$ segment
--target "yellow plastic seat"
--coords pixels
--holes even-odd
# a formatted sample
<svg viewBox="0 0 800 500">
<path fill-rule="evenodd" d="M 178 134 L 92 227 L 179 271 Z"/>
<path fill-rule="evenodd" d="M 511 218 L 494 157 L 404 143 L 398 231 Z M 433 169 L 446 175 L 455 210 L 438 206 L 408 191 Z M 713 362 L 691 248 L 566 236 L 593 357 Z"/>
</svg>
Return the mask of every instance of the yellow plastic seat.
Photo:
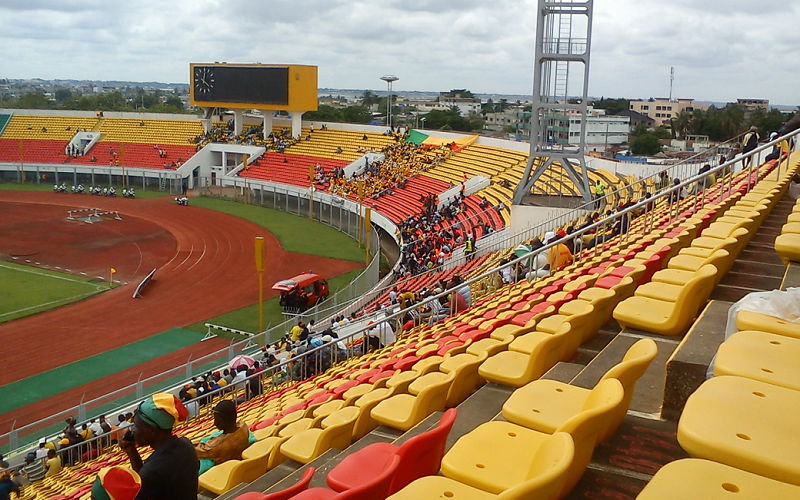
<svg viewBox="0 0 800 500">
<path fill-rule="evenodd" d="M 701 237 L 708 237 L 722 239 L 728 238 L 736 229 L 743 228 L 750 229 L 754 224 L 754 220 L 749 218 L 742 218 L 735 224 L 720 222 L 716 221 L 703 231 Z"/>
<path fill-rule="evenodd" d="M 523 344 L 526 349 L 530 348 L 530 353 L 508 350 L 499 352 L 480 365 L 478 372 L 481 377 L 491 382 L 512 387 L 520 387 L 540 377 L 563 357 L 564 344 L 571 330 L 571 324 L 564 323 L 555 335 L 538 332 L 532 332 L 525 335 L 526 339 Z M 518 337 L 514 342 L 522 338 Z"/>
<path fill-rule="evenodd" d="M 679 265 L 672 267 L 672 262 L 685 256 L 679 255 L 673 258 L 670 262 L 667 269 L 663 269 L 655 273 L 652 278 L 651 282 L 683 286 L 693 278 L 697 270 L 704 265 L 712 265 L 717 268 L 719 277 L 726 273 L 732 263 L 729 252 L 723 249 L 717 249 L 706 259 L 702 259 L 695 257 L 688 257 L 693 260 L 697 259 L 696 264 L 691 264 L 684 259 Z M 638 287 L 637 292 L 643 288 L 644 287 Z"/>
<path fill-rule="evenodd" d="M 385 388 L 377 388 L 363 395 L 355 401 L 355 406 L 360 412 L 353 429 L 353 441 L 357 440 L 368 434 L 381 424 L 371 416 L 371 410 L 381 402 L 386 399 L 397 393 L 395 389 Z"/>
<path fill-rule="evenodd" d="M 311 418 L 304 418 L 291 423 L 287 425 L 282 427 L 278 432 L 278 437 L 290 437 L 313 427 L 315 423 L 315 419 Z"/>
<path fill-rule="evenodd" d="M 427 476 L 414 481 L 398 492 L 388 498 L 391 500 L 431 500 L 445 498 L 455 500 L 507 500 L 548 499 L 554 497 L 574 456 L 574 445 L 570 435 L 562 432 L 548 437 L 542 442 L 529 464 L 526 477 L 522 482 L 505 490 L 498 495 L 490 493 L 442 476 Z"/>
<path fill-rule="evenodd" d="M 736 322 L 737 330 L 749 330 L 762 331 L 795 338 L 800 339 L 800 323 L 796 323 L 756 312 L 750 311 L 740 310 L 737 315 Z"/>
<path fill-rule="evenodd" d="M 287 459 L 280 451 L 280 445 L 289 438 L 282 438 L 274 436 L 263 439 L 252 444 L 242 452 L 242 456 L 243 460 L 255 458 L 262 456 L 268 452 L 268 458 L 265 472 L 273 468 Z"/>
<path fill-rule="evenodd" d="M 694 257 L 706 259 L 719 249 L 725 249 L 732 255 L 736 256 L 746 244 L 748 240 L 748 230 L 745 228 L 738 228 L 726 238 L 697 238 L 698 241 L 706 241 L 705 246 L 694 245 L 684 248 L 674 257 L 669 261 L 668 265 L 674 261 L 671 268 L 684 268 L 689 270 L 693 270 L 697 268 L 697 261 L 687 260 L 687 267 L 680 265 L 685 257 Z M 674 259 L 681 257 L 678 261 Z"/>
<path fill-rule="evenodd" d="M 312 413 L 313 417 L 325 417 L 342 408 L 345 406 L 345 402 L 342 400 L 332 400 L 334 401 L 329 401 L 313 409 Z"/>
<path fill-rule="evenodd" d="M 800 392 L 759 381 L 735 376 L 713 377 L 703 383 L 688 399 L 678 425 L 677 441 L 692 456 L 715 461 L 775 480 L 800 485 L 800 449 L 797 439 L 800 434 L 800 421 L 797 417 L 797 410 L 800 406 Z"/>
<path fill-rule="evenodd" d="M 800 487 L 777 481 L 711 461 L 691 458 L 674 461 L 662 467 L 653 477 L 636 498 L 636 500 L 732 500 L 755 500 L 800 498 Z"/>
<path fill-rule="evenodd" d="M 485 491 L 497 494 L 525 481 L 530 463 L 522 457 L 532 457 L 551 434 L 536 431 L 506 421 L 489 421 L 460 438 L 442 459 L 442 474 L 446 477 Z M 570 419 L 558 428 L 556 432 L 567 432 L 572 436 L 575 447 L 574 458 L 565 475 L 564 481 L 556 497 L 561 498 L 573 488 L 590 462 L 599 433 L 606 425 L 609 414 L 622 400 L 624 391 L 619 381 L 615 379 L 607 379 L 598 384 L 599 389 L 593 393 L 589 408 Z"/>
<path fill-rule="evenodd" d="M 463 353 L 452 355 L 449 353 L 445 355 L 445 359 L 439 368 L 445 373 L 455 372 L 455 376 L 447 393 L 446 406 L 450 408 L 455 407 L 472 394 L 476 388 L 484 384 L 485 380 L 478 375 L 478 368 L 488 357 L 488 352 L 484 351 L 481 355 L 475 356 L 467 353 Z"/>
<path fill-rule="evenodd" d="M 800 233 L 800 222 L 794 222 L 790 223 L 787 223 L 782 226 L 781 233 L 784 234 L 796 234 Z"/>
<path fill-rule="evenodd" d="M 349 406 L 353 404 L 357 399 L 366 394 L 374 389 L 372 384 L 363 383 L 350 388 L 344 392 L 343 397 L 345 402 L 345 406 Z"/>
<path fill-rule="evenodd" d="M 476 342 L 472 342 L 468 347 L 466 353 L 474 356 L 478 356 L 485 353 L 490 357 L 501 351 L 506 350 L 515 337 L 508 337 L 508 339 L 504 341 L 500 341 L 490 338 L 482 339 Z"/>
<path fill-rule="evenodd" d="M 787 265 L 791 262 L 800 262 L 800 234 L 796 233 L 784 233 L 776 237 L 774 244 L 775 250 L 783 262 Z M 800 216 L 800 212 L 796 215 Z"/>
<path fill-rule="evenodd" d="M 541 379 L 532 382 L 516 390 L 503 405 L 503 416 L 509 421 L 539 431 L 549 433 L 554 432 L 569 419 L 584 410 L 592 391 L 598 390 L 598 384 L 592 390 L 552 380 Z M 624 395 L 619 408 L 615 409 L 609 420 L 609 427 L 601 432 L 600 441 L 606 440 L 611 437 L 623 420 L 631 402 L 637 380 L 643 375 L 658 352 L 657 344 L 651 339 L 641 339 L 632 345 L 627 351 L 620 362 L 608 370 L 601 379 L 615 378 L 623 385 Z"/>
<path fill-rule="evenodd" d="M 378 403 L 372 410 L 370 416 L 381 424 L 406 432 L 434 412 L 445 410 L 447 394 L 455 377 L 455 371 L 440 379 L 436 383 L 428 384 L 417 395 L 405 394 L 397 394 Z M 429 374 L 424 377 L 434 374 Z"/>
<path fill-rule="evenodd" d="M 617 291 L 612 289 L 605 289 L 598 287 L 594 287 L 585 290 L 578 295 L 578 300 L 585 301 L 592 305 L 594 308 L 589 321 L 586 326 L 585 331 L 591 337 L 584 337 L 584 342 L 597 333 L 597 331 L 610 321 L 614 306 L 621 300 L 617 298 Z M 568 309 L 561 309 L 567 312 L 574 313 L 571 303 L 565 305 Z M 596 290 L 596 292 L 584 294 L 590 290 Z"/>
<path fill-rule="evenodd" d="M 532 354 L 540 340 L 540 336 L 534 334 L 543 333 L 553 335 L 560 329 L 562 324 L 570 324 L 570 330 L 561 342 L 561 348 L 560 359 L 565 361 L 571 358 L 582 342 L 591 336 L 586 330 L 591 321 L 594 308 L 590 303 L 578 300 L 576 305 L 570 307 L 566 303 L 563 307 L 577 311 L 571 315 L 558 314 L 549 317 L 537 324 L 536 331 L 516 338 L 509 346 L 509 350 Z"/>
<path fill-rule="evenodd" d="M 434 371 L 416 378 L 408 387 L 408 394 L 416 396 L 417 395 L 430 386 L 439 384 L 447 377 L 447 373 L 438 371 Z"/>
<path fill-rule="evenodd" d="M 385 385 L 386 388 L 393 389 L 395 393 L 407 393 L 409 385 L 421 375 L 417 372 L 412 370 L 397 372 L 391 377 L 388 378 Z"/>
<path fill-rule="evenodd" d="M 260 453 L 252 454 L 250 459 L 238 460 L 231 460 L 218 464 L 199 476 L 199 485 L 205 489 L 219 495 L 229 490 L 240 483 L 247 483 L 251 482 L 262 475 L 266 472 L 270 454 L 273 452 L 272 448 L 261 449 Z"/>
<path fill-rule="evenodd" d="M 338 410 L 325 417 L 321 423 L 321 428 L 312 428 L 294 435 L 280 446 L 280 452 L 287 457 L 299 462 L 307 464 L 330 449 L 344 450 L 350 445 L 354 427 L 356 420 L 360 413 L 360 409 L 350 406 Z"/>
<path fill-rule="evenodd" d="M 800 339 L 796 339 L 769 333 L 756 331 L 742 331 L 734 334 L 719 346 L 713 366 L 715 376 L 731 375 L 744 377 L 768 383 L 795 390 L 800 390 L 800 366 L 798 362 L 800 358 Z"/>
<path fill-rule="evenodd" d="M 618 304 L 614 311 L 613 316 L 623 328 L 630 327 L 667 336 L 679 335 L 687 329 L 699 310 L 704 304 L 713 289 L 714 280 L 718 272 L 714 266 L 706 265 L 699 269 L 693 278 L 683 286 L 675 302 L 668 302 L 640 296 L 633 296 Z"/>
<path fill-rule="evenodd" d="M 443 360 L 443 357 L 438 355 L 433 355 L 420 360 L 413 365 L 411 369 L 421 375 L 424 375 L 431 372 L 436 371 Z M 439 346 L 434 346 L 437 347 L 437 351 Z"/>
</svg>

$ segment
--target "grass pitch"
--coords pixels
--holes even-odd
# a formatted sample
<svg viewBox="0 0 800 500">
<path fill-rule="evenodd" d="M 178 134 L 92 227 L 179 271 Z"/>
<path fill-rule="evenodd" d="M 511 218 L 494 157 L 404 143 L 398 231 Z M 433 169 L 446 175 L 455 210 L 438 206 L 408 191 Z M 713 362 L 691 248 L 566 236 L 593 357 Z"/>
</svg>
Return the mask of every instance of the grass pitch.
<svg viewBox="0 0 800 500">
<path fill-rule="evenodd" d="M 322 223 L 312 221 L 307 218 L 256 205 L 245 205 L 241 203 L 208 197 L 191 198 L 190 204 L 230 214 L 248 220 L 265 228 L 277 237 L 285 251 L 357 262 L 365 262 L 365 250 L 359 247 L 358 242 L 346 234 Z"/>
<path fill-rule="evenodd" d="M 8 262 L 0 262 L 0 323 L 45 311 L 87 298 L 108 289 L 108 285 L 94 282 L 90 279 Z"/>
</svg>

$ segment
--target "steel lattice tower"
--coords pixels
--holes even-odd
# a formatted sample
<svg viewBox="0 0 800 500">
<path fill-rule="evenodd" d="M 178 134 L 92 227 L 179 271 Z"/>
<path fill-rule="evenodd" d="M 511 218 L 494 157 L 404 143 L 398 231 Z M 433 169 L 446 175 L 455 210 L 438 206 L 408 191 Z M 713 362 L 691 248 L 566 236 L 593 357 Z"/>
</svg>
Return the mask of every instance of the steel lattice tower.
<svg viewBox="0 0 800 500">
<path fill-rule="evenodd" d="M 562 166 L 579 190 L 585 201 L 592 200 L 584 156 L 586 134 L 588 86 L 593 0 L 574 1 L 564 0 L 538 0 L 533 97 L 531 123 L 530 156 L 523 176 L 514 193 L 514 203 L 519 205 L 542 174 L 555 162 Z M 578 102 L 570 103 L 570 77 L 572 76 L 572 87 L 576 86 L 580 75 L 575 74 L 574 67 L 581 65 L 583 70 L 581 96 Z M 579 145 L 569 145 L 569 119 L 581 119 Z"/>
</svg>

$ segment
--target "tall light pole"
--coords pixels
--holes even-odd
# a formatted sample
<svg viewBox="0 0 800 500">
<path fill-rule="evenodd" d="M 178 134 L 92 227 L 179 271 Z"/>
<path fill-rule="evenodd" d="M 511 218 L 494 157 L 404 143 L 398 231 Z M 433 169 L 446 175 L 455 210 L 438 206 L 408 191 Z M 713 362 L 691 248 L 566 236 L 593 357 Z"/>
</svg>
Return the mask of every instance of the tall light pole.
<svg viewBox="0 0 800 500">
<path fill-rule="evenodd" d="M 387 125 L 391 130 L 392 124 L 391 108 L 392 94 L 392 83 L 400 79 L 396 76 L 392 75 L 386 75 L 380 78 L 380 79 L 387 82 L 388 91 L 387 110 Z"/>
</svg>

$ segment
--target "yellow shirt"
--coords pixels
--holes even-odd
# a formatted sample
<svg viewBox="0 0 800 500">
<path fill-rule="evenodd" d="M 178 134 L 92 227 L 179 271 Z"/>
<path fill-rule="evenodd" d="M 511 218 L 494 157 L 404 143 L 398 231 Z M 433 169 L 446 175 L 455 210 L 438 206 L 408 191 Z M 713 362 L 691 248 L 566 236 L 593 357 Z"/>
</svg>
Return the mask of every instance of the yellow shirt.
<svg viewBox="0 0 800 500">
<path fill-rule="evenodd" d="M 561 269 L 572 263 L 573 259 L 573 256 L 567 246 L 561 243 L 548 250 L 547 263 L 550 267 L 550 270 Z"/>
<path fill-rule="evenodd" d="M 62 470 L 62 462 L 60 456 L 55 456 L 57 457 L 50 458 L 45 461 L 45 467 L 47 471 L 45 477 L 49 477 L 56 474 Z"/>
</svg>

